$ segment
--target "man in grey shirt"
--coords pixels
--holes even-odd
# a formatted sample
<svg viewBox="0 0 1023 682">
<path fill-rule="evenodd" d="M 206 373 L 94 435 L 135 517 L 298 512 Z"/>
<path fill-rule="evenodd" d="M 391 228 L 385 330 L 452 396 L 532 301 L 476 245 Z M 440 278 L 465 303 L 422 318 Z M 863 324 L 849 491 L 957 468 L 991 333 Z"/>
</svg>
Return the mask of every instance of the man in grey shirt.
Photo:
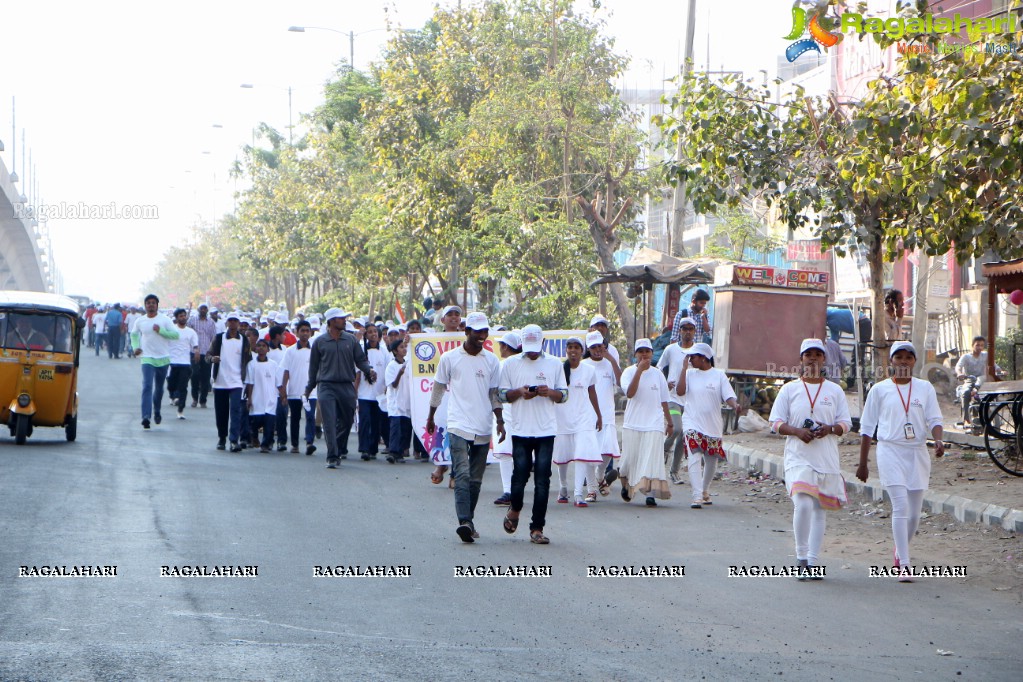
<svg viewBox="0 0 1023 682">
<path fill-rule="evenodd" d="M 978 388 L 991 377 L 986 376 L 988 357 L 986 350 L 986 339 L 982 336 L 978 336 L 973 339 L 971 353 L 961 356 L 955 366 L 955 373 L 960 383 L 957 389 L 957 398 L 961 401 L 963 420 L 964 424 L 969 425 L 969 405 L 972 398 L 972 391 L 974 387 Z M 975 380 L 970 381 L 968 377 L 975 377 Z M 996 372 L 1001 369 L 996 367 Z"/>
<path fill-rule="evenodd" d="M 347 456 L 347 444 L 356 411 L 355 368 L 361 370 L 371 383 L 377 380 L 376 373 L 369 364 L 364 350 L 353 335 L 345 330 L 348 314 L 337 308 L 331 308 L 325 313 L 327 332 L 318 336 L 311 346 L 308 383 L 305 392 L 306 401 L 315 387 L 322 416 L 324 436 L 327 446 L 327 469 L 337 469 L 340 458 Z"/>
</svg>

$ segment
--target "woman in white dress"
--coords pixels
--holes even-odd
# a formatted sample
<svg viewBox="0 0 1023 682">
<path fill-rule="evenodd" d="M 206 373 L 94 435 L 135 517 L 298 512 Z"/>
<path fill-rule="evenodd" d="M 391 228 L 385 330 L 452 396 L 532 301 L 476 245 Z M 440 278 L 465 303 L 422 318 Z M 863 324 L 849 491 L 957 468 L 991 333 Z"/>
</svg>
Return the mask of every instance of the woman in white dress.
<svg viewBox="0 0 1023 682">
<path fill-rule="evenodd" d="M 785 483 L 793 504 L 793 523 L 796 557 L 800 569 L 797 575 L 798 580 L 821 579 L 821 575 L 809 569 L 818 565 L 819 554 L 826 528 L 826 510 L 839 510 L 848 500 L 839 461 L 838 438 L 851 429 L 851 418 L 844 392 L 835 382 L 824 380 L 825 346 L 822 340 L 805 338 L 800 347 L 801 378 L 784 384 L 775 400 L 769 420 L 775 432 L 786 437 L 784 455 Z"/>
<path fill-rule="evenodd" d="M 686 396 L 685 411 L 682 416 L 685 442 L 688 455 L 688 468 L 692 490 L 691 508 L 698 509 L 712 504 L 709 492 L 709 485 L 713 479 L 718 461 L 726 458 L 722 442 L 723 432 L 722 403 L 726 403 L 740 415 L 745 411 L 738 406 L 735 394 L 725 373 L 714 367 L 714 352 L 706 342 L 692 345 L 683 361 L 683 367 L 674 391 L 680 396 Z"/>
<path fill-rule="evenodd" d="M 554 444 L 553 461 L 559 473 L 560 487 L 557 503 L 568 503 L 568 463 L 575 462 L 573 495 L 575 507 L 587 507 L 589 502 L 596 500 L 598 478 L 594 476 L 594 467 L 600 464 L 602 459 L 597 435 L 602 426 L 602 415 L 595 388 L 595 372 L 592 365 L 581 363 L 585 345 L 580 337 L 570 337 L 566 342 L 567 358 L 564 363 L 564 369 L 569 389 L 569 396 L 567 401 L 556 406 L 558 428 Z M 583 487 L 588 484 L 588 495 L 584 498 Z"/>
<path fill-rule="evenodd" d="M 671 497 L 670 486 L 665 474 L 663 451 L 665 436 L 672 434 L 673 426 L 668 405 L 668 391 L 667 382 L 662 372 L 652 367 L 652 345 L 649 339 L 638 339 L 635 345 L 636 364 L 623 371 L 620 382 L 629 400 L 626 408 L 623 425 L 623 448 L 618 471 L 622 485 L 621 497 L 628 503 L 637 492 L 646 496 L 646 506 L 657 507 L 656 498 L 667 499 Z"/>
<path fill-rule="evenodd" d="M 924 492 L 928 488 L 931 464 L 927 446 L 928 433 L 933 438 L 936 458 L 944 455 L 942 416 L 933 386 L 928 381 L 911 377 L 916 360 L 915 349 L 910 342 L 895 342 L 890 349 L 892 378 L 879 382 L 869 391 L 860 421 L 861 443 L 859 464 L 855 476 L 865 483 L 869 474 L 868 461 L 872 438 L 876 429 L 877 447 L 877 465 L 879 476 L 892 504 L 892 530 L 895 547 L 894 565 L 906 569 L 899 579 L 903 582 L 912 582 L 909 544 L 919 524 Z"/>
<path fill-rule="evenodd" d="M 617 363 L 609 357 L 604 337 L 598 330 L 587 333 L 586 340 L 588 357 L 582 361 L 594 369 L 595 390 L 602 419 L 602 426 L 597 435 L 599 449 L 602 460 L 601 464 L 594 467 L 594 478 L 598 483 L 599 493 L 605 496 L 609 494 L 611 484 L 617 477 L 617 470 L 610 467 L 611 461 L 619 459 L 621 451 L 619 446 L 616 422 L 615 396 L 618 389 L 621 371 Z M 587 502 L 596 501 L 596 497 L 587 495 Z M 608 471 L 606 481 L 602 472 Z"/>
</svg>

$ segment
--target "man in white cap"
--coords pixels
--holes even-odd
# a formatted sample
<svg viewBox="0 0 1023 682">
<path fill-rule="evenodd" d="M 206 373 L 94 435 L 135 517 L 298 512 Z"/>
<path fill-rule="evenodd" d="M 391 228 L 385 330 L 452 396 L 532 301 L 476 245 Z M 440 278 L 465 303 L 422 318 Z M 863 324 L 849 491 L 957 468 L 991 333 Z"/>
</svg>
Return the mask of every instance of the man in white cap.
<svg viewBox="0 0 1023 682">
<path fill-rule="evenodd" d="M 460 331 L 462 311 L 460 307 L 456 305 L 449 305 L 442 310 L 439 319 L 442 326 L 441 332 L 456 332 Z"/>
<path fill-rule="evenodd" d="M 478 535 L 474 526 L 474 513 L 479 496 L 491 439 L 492 421 L 496 417 L 500 439 L 504 441 L 505 435 L 502 405 L 498 398 L 500 363 L 494 354 L 484 349 L 483 345 L 489 334 L 489 323 L 484 313 L 473 313 L 467 320 L 465 333 L 466 339 L 460 347 L 448 351 L 441 356 L 434 382 L 426 428 L 428 433 L 434 434 L 437 428 L 433 417 L 447 392 L 447 432 L 451 453 L 456 513 L 459 523 L 456 532 L 463 542 L 471 544 Z"/>
<path fill-rule="evenodd" d="M 690 395 L 694 398 L 685 402 L 686 409 L 683 415 L 684 440 L 689 456 L 688 468 L 692 495 L 691 508 L 696 509 L 713 504 L 708 491 L 719 459 L 725 459 L 722 441 L 723 433 L 723 419 L 721 413 L 721 404 L 726 403 L 740 415 L 746 411 L 740 408 L 726 373 L 714 367 L 714 352 L 707 343 L 697 343 L 689 349 L 674 392 L 683 397 Z"/>
<path fill-rule="evenodd" d="M 347 445 L 356 409 L 355 372 L 356 366 L 371 383 L 377 380 L 376 372 L 369 365 L 365 352 L 353 335 L 344 330 L 349 314 L 337 308 L 331 308 L 324 314 L 328 331 L 316 338 L 312 345 L 309 366 L 309 376 L 305 394 L 307 401 L 313 389 L 317 389 L 318 404 L 322 414 L 327 451 L 327 468 L 336 469 L 342 455 L 347 455 Z"/>
<path fill-rule="evenodd" d="M 859 464 L 855 477 L 866 483 L 869 474 L 868 459 L 873 435 L 876 430 L 878 474 L 892 505 L 892 531 L 895 547 L 895 566 L 902 568 L 899 581 L 912 582 L 910 543 L 918 527 L 924 494 L 928 488 L 931 464 L 927 446 L 928 435 L 933 438 L 936 458 L 944 456 L 942 416 L 933 385 L 928 381 L 912 377 L 916 356 L 914 345 L 905 341 L 895 341 L 890 350 L 892 377 L 876 384 L 868 393 L 860 420 L 861 443 Z"/>
<path fill-rule="evenodd" d="M 514 534 L 524 502 L 524 494 L 531 468 L 534 474 L 534 492 L 530 530 L 530 541 L 535 544 L 549 544 L 549 539 L 543 534 L 548 504 L 554 442 L 558 427 L 556 404 L 568 400 L 568 389 L 562 362 L 554 357 L 543 353 L 543 331 L 538 325 L 530 324 L 521 329 L 522 353 L 506 360 L 501 366 L 500 393 L 501 401 L 515 404 L 515 432 L 513 436 L 513 471 L 510 509 L 503 523 L 506 532 Z"/>
<path fill-rule="evenodd" d="M 283 327 L 283 336 L 281 340 L 281 346 L 287 348 L 295 344 L 297 338 L 289 328 L 290 322 L 288 315 L 285 311 L 279 311 L 274 318 L 275 325 Z"/>
<path fill-rule="evenodd" d="M 672 419 L 673 433 L 665 439 L 664 447 L 665 461 L 671 456 L 669 475 L 671 481 L 676 484 L 680 483 L 679 470 L 685 451 L 685 442 L 683 436 L 682 421 L 685 399 L 673 391 L 681 373 L 687 351 L 695 344 L 696 321 L 686 316 L 680 322 L 680 335 L 677 343 L 672 343 L 666 347 L 656 367 L 666 373 L 669 391 L 669 412 Z"/>
<path fill-rule="evenodd" d="M 218 433 L 217 449 L 225 450 L 225 440 L 230 439 L 231 452 L 241 452 L 239 441 L 242 430 L 242 418 L 247 419 L 247 415 L 243 414 L 243 398 L 245 374 L 251 355 L 248 340 L 240 330 L 240 315 L 236 311 L 228 314 L 225 321 L 226 330 L 214 338 L 207 356 L 213 367 L 213 387 L 215 416 Z"/>
</svg>

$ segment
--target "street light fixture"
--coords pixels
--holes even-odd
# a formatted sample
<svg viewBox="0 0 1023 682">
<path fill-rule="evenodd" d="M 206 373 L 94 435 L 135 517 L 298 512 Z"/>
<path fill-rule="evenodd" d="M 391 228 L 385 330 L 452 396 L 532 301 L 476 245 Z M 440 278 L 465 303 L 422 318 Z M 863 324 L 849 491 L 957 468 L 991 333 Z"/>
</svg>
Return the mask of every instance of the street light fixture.
<svg viewBox="0 0 1023 682">
<path fill-rule="evenodd" d="M 289 122 L 288 126 L 289 136 L 289 145 L 293 145 L 292 104 L 292 88 L 290 85 L 286 88 L 288 93 Z M 244 89 L 255 89 L 255 85 L 251 83 L 243 83 L 239 86 Z M 270 87 L 277 87 L 275 86 L 267 86 Z M 215 124 L 214 127 L 218 127 Z"/>
<path fill-rule="evenodd" d="M 288 31 L 291 32 L 303 33 L 309 30 L 319 30 L 332 32 L 348 37 L 349 45 L 349 64 L 351 69 L 355 71 L 354 60 L 354 37 L 358 35 L 363 35 L 367 33 L 390 30 L 386 28 L 371 29 L 357 33 L 353 31 L 344 31 L 328 27 L 312 26 L 289 26 Z M 404 32 L 412 32 L 414 29 L 397 29 Z"/>
</svg>

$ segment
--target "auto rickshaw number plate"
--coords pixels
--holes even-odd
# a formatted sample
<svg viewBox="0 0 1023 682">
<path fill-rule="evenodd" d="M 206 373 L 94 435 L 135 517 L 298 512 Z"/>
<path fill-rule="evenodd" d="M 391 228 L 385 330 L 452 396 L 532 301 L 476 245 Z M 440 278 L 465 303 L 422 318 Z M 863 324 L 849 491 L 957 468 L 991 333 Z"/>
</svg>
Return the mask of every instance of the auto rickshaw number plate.
<svg viewBox="0 0 1023 682">
<path fill-rule="evenodd" d="M 41 381 L 54 381 L 54 370 L 47 368 L 40 368 L 38 374 L 38 379 Z"/>
</svg>

